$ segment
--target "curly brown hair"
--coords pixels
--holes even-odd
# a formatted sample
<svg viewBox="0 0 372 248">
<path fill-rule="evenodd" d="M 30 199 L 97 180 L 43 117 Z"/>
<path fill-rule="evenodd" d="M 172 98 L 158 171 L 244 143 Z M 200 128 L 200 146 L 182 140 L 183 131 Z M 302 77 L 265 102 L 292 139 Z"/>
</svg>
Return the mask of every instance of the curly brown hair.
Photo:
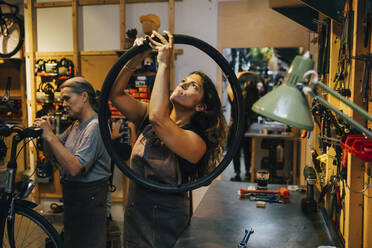
<svg viewBox="0 0 372 248">
<path fill-rule="evenodd" d="M 205 73 L 198 71 L 193 71 L 189 75 L 195 74 L 200 76 L 203 81 L 203 89 L 204 93 L 202 101 L 206 106 L 206 110 L 202 112 L 198 112 L 194 114 L 191 120 L 191 124 L 199 130 L 206 140 L 207 144 L 207 150 L 201 162 L 203 166 L 198 167 L 195 177 L 198 178 L 206 175 L 213 171 L 222 159 L 222 156 L 226 139 L 227 127 L 225 118 L 222 111 L 222 105 L 215 86 L 210 78 Z"/>
</svg>

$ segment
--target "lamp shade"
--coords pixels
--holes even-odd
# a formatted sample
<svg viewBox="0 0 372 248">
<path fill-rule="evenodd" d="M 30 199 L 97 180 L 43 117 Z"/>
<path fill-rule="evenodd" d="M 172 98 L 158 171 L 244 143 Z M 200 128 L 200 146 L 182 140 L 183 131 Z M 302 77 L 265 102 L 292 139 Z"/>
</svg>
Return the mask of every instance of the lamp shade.
<svg viewBox="0 0 372 248">
<path fill-rule="evenodd" d="M 288 72 L 283 84 L 269 92 L 261 98 L 252 106 L 252 110 L 273 120 L 301 129 L 312 130 L 313 128 L 313 123 L 309 108 L 308 102 L 302 93 L 296 86 L 296 84 L 304 83 L 303 78 L 304 73 L 313 68 L 313 62 L 306 53 L 304 56 L 296 56 Z"/>
</svg>

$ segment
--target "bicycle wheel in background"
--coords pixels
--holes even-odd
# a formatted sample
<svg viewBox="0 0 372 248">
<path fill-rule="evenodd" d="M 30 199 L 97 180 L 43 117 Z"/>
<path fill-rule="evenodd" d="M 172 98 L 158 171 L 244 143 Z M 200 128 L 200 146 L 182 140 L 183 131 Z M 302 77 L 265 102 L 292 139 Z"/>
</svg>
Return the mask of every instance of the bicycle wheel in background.
<svg viewBox="0 0 372 248">
<path fill-rule="evenodd" d="M 59 235 L 53 226 L 42 216 L 33 210 L 27 207 L 15 204 L 15 208 L 14 229 L 8 224 L 5 226 L 3 243 L 3 247 L 11 247 L 9 240 L 10 238 L 9 233 L 13 233 L 14 235 L 15 248 L 63 248 L 63 243 Z M 7 229 L 15 230 L 12 232 Z"/>
<path fill-rule="evenodd" d="M 0 57 L 10 57 L 17 53 L 21 48 L 23 44 L 24 38 L 24 30 L 23 21 L 17 17 L 11 14 L 3 14 L 0 20 Z"/>
</svg>

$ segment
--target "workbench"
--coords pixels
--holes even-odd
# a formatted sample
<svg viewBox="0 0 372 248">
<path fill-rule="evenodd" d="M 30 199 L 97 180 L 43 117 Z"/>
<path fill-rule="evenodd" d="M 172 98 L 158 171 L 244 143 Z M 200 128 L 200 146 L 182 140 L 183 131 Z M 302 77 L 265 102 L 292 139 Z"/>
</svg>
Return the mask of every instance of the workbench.
<svg viewBox="0 0 372 248">
<path fill-rule="evenodd" d="M 195 211 L 190 224 L 176 243 L 175 248 L 231 248 L 236 247 L 243 238 L 245 229 L 253 229 L 254 233 L 250 237 L 247 247 L 258 248 L 316 248 L 321 245 L 325 246 L 327 245 L 340 247 L 336 235 L 328 229 L 326 223 L 323 219 L 321 213 L 316 213 L 311 216 L 304 215 L 301 209 L 301 199 L 305 197 L 305 194 L 295 191 L 290 191 L 290 202 L 286 204 L 272 203 L 267 203 L 265 208 L 256 208 L 256 202 L 247 199 L 241 200 L 238 198 L 237 191 L 241 188 L 247 189 L 248 185 L 255 185 L 251 183 L 214 180 L 207 191 L 204 197 Z M 269 185 L 269 189 L 279 189 L 281 185 Z"/>
</svg>

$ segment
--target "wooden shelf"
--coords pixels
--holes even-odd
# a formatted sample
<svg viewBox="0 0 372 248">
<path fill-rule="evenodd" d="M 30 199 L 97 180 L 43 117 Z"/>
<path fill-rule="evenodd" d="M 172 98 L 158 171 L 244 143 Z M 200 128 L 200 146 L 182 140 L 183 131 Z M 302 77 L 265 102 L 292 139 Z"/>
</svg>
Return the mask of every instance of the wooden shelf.
<svg viewBox="0 0 372 248">
<path fill-rule="evenodd" d="M 33 6 L 35 8 L 42 8 L 61 7 L 71 7 L 72 5 L 72 1 L 66 1 L 54 2 L 50 1 L 52 2 L 46 2 L 34 3 Z M 79 6 L 94 5 L 118 4 L 120 4 L 120 0 L 79 0 L 78 3 Z M 149 3 L 164 2 L 168 2 L 168 0 L 126 0 L 126 3 Z M 26 9 L 27 7 L 27 3 L 25 3 L 24 5 Z M 182 0 L 174 0 L 177 1 L 184 1 Z"/>
<path fill-rule="evenodd" d="M 62 198 L 62 194 L 54 193 L 40 193 L 40 195 L 39 193 L 40 197 L 45 198 Z"/>
</svg>

